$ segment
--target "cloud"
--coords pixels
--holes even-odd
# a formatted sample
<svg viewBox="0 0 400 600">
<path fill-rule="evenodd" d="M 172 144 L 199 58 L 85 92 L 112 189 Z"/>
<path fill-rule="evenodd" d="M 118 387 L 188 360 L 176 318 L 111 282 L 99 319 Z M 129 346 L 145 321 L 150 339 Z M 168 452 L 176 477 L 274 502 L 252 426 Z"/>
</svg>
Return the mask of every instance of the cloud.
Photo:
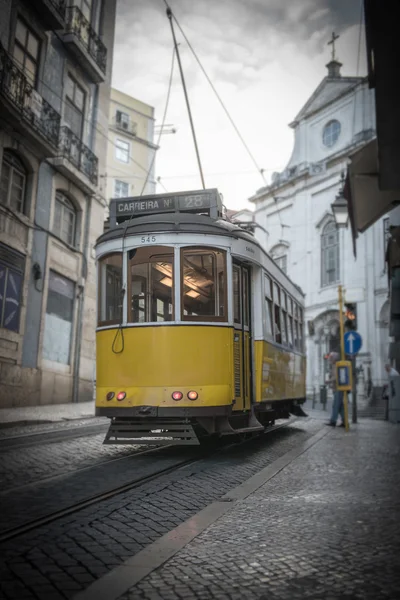
<svg viewBox="0 0 400 600">
<path fill-rule="evenodd" d="M 343 74 L 355 74 L 357 66 L 360 8 L 359 0 L 270 0 L 170 0 L 170 6 L 258 163 L 269 172 L 283 168 L 291 153 L 293 133 L 287 126 L 326 74 L 325 65 L 329 61 L 330 50 L 326 45 L 334 29 L 341 36 L 336 45 L 338 57 L 344 63 Z M 113 86 L 155 107 L 156 117 L 160 120 L 164 110 L 173 47 L 170 27 L 163 0 L 120 0 L 118 6 L 114 55 Z M 232 173 L 219 178 L 232 207 L 238 207 L 262 185 L 262 180 L 223 111 L 180 33 L 179 28 L 175 26 L 205 173 Z M 162 137 L 156 163 L 157 174 L 169 182 L 170 191 L 198 185 L 197 164 L 178 70 L 176 65 L 167 120 L 178 128 L 178 134 Z M 218 178 L 210 174 L 209 179 L 216 186 Z M 361 60 L 359 72 L 364 68 Z M 185 179 L 184 173 L 192 176 Z"/>
</svg>

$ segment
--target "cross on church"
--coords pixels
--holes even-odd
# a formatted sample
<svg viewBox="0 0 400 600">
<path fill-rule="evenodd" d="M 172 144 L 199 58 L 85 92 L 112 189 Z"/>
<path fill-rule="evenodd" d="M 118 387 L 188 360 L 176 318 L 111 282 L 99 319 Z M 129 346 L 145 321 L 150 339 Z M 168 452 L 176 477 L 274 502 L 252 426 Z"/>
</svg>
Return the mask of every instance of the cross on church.
<svg viewBox="0 0 400 600">
<path fill-rule="evenodd" d="M 335 32 L 332 32 L 332 39 L 326 44 L 328 45 L 332 45 L 332 61 L 334 61 L 336 57 L 335 54 L 335 42 L 340 36 L 335 34 Z"/>
</svg>

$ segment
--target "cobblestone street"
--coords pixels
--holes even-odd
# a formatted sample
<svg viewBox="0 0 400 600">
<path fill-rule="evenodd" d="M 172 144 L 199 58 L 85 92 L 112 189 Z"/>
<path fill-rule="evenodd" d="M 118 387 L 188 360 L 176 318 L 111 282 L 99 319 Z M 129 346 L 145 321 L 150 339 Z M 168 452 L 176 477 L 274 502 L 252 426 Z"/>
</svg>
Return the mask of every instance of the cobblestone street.
<svg viewBox="0 0 400 600">
<path fill-rule="evenodd" d="M 321 420 L 303 419 L 268 434 L 263 438 L 232 449 L 227 448 L 216 454 L 144 484 L 138 488 L 118 495 L 47 524 L 0 544 L 2 559 L 0 570 L 0 597 L 9 599 L 30 598 L 69 598 L 186 520 L 230 490 L 312 436 L 323 428 Z M 80 501 L 83 494 L 104 488 L 105 484 L 110 488 L 142 474 L 160 470 L 160 462 L 177 461 L 177 456 L 187 456 L 188 449 L 174 449 L 170 457 L 165 448 L 159 457 L 123 457 L 130 450 L 119 448 L 123 458 L 113 463 L 99 464 L 82 472 L 66 471 L 61 478 L 44 481 L 36 488 L 34 482 L 21 493 L 5 494 L 0 497 L 3 527 L 18 525 L 19 519 L 38 518 L 62 504 L 67 496 L 68 502 Z M 29 466 L 32 462 L 31 452 L 48 452 L 53 459 L 53 470 L 57 464 L 57 451 L 60 450 L 60 466 L 65 464 L 65 444 L 71 444 L 70 452 L 83 455 L 86 447 L 86 463 L 99 459 L 99 450 L 91 450 L 93 443 L 80 438 L 66 442 L 49 444 L 42 447 L 11 450 L 20 478 L 25 455 Z M 15 459 L 19 452 L 20 462 Z M 7 469 L 12 472 L 12 463 Z"/>
<path fill-rule="evenodd" d="M 313 446 L 245 498 L 230 506 L 226 513 L 160 567 L 141 579 L 126 593 L 119 596 L 119 600 L 227 599 L 294 600 L 298 598 L 314 600 L 365 599 L 395 599 L 400 597 L 400 442 L 399 429 L 387 423 L 363 420 L 348 433 L 341 429 L 331 430 Z M 138 555 L 131 565 L 132 578 L 143 563 Z"/>
</svg>

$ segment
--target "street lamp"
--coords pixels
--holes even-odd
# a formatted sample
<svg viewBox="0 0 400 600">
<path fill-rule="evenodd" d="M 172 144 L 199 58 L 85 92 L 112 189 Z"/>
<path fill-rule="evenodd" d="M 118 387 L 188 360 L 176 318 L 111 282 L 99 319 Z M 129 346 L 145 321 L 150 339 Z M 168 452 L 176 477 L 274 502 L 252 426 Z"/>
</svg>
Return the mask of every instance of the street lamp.
<svg viewBox="0 0 400 600">
<path fill-rule="evenodd" d="M 348 207 L 348 203 L 343 194 L 344 182 L 344 175 L 342 172 L 342 185 L 341 189 L 336 197 L 334 202 L 330 205 L 334 216 L 337 227 L 342 228 L 347 227 L 349 214 Z"/>
</svg>

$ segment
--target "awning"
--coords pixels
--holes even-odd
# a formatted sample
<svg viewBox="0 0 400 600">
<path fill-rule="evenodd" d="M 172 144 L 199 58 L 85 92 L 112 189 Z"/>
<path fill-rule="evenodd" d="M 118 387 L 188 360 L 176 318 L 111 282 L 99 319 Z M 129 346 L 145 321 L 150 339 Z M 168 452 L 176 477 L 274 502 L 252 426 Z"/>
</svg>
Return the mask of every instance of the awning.
<svg viewBox="0 0 400 600">
<path fill-rule="evenodd" d="M 377 142 L 375 138 L 352 155 L 350 155 L 351 163 L 348 169 L 347 178 L 344 193 L 349 205 L 349 215 L 351 223 L 353 236 L 353 243 L 355 248 L 355 240 L 358 236 L 359 231 L 361 234 L 381 217 L 395 206 L 400 203 L 400 191 L 380 191 L 379 186 L 378 151 Z"/>
</svg>

